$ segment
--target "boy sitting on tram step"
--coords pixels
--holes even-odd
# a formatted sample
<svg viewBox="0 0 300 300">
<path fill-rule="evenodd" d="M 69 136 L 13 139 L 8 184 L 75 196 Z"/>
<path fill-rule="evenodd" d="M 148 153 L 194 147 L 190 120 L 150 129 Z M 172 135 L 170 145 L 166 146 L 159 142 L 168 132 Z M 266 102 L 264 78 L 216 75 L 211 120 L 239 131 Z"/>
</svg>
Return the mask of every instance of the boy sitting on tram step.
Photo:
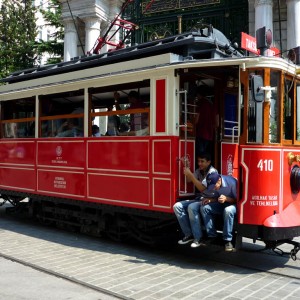
<svg viewBox="0 0 300 300">
<path fill-rule="evenodd" d="M 207 185 L 206 178 L 208 174 L 216 173 L 217 175 L 218 171 L 211 165 L 211 157 L 209 153 L 200 153 L 197 158 L 198 162 L 198 167 L 193 175 L 189 168 L 184 168 L 184 173 L 187 178 L 188 182 L 193 182 L 199 192 L 196 194 L 196 198 L 191 200 L 186 200 L 175 203 L 173 207 L 175 214 L 177 218 L 182 231 L 184 235 L 183 239 L 179 240 L 177 243 L 181 245 L 186 244 L 192 241 L 191 247 L 194 248 L 201 246 L 202 240 L 201 221 L 200 219 L 201 193 L 206 189 Z"/>
<path fill-rule="evenodd" d="M 211 197 L 205 198 L 202 202 L 202 206 L 200 207 L 200 211 L 204 222 L 208 237 L 211 240 L 217 237 L 217 233 L 215 227 L 213 216 L 216 215 L 223 215 L 223 219 L 224 223 L 223 228 L 223 238 L 225 245 L 225 251 L 233 251 L 234 249 L 232 243 L 234 220 L 236 213 L 237 187 L 237 181 L 235 177 L 214 173 L 207 176 L 207 191 L 209 192 L 218 191 L 218 197 Z"/>
</svg>

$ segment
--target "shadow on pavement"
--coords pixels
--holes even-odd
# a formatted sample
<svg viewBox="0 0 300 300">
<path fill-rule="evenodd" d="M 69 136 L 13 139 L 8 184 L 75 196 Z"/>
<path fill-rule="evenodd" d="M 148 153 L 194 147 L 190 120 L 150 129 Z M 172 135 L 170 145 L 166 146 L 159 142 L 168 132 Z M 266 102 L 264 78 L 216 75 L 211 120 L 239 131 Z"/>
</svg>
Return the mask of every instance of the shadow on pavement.
<svg viewBox="0 0 300 300">
<path fill-rule="evenodd" d="M 227 269 L 226 264 L 237 267 L 248 268 L 242 271 L 248 274 L 264 271 L 300 279 L 300 272 L 299 260 L 294 261 L 290 258 L 289 254 L 279 255 L 270 250 L 261 251 L 264 249 L 263 243 L 253 244 L 251 240 L 247 239 L 243 239 L 243 248 L 235 252 L 225 252 L 222 246 L 213 245 L 201 247 L 193 249 L 187 245 L 181 246 L 172 244 L 167 247 L 151 247 L 134 242 L 123 243 L 119 243 L 103 238 L 90 237 L 83 234 L 61 230 L 57 228 L 45 226 L 27 219 L 22 219 L 5 214 L 5 206 L 0 207 L 0 231 L 9 231 L 28 236 L 71 247 L 113 254 L 124 255 L 124 260 L 132 264 L 149 264 L 153 265 L 166 264 L 173 265 L 181 268 L 194 269 L 204 269 L 209 272 L 216 270 Z M 289 252 L 292 246 L 288 245 L 283 245 L 283 251 Z M 235 268 L 233 272 L 242 272 Z"/>
</svg>

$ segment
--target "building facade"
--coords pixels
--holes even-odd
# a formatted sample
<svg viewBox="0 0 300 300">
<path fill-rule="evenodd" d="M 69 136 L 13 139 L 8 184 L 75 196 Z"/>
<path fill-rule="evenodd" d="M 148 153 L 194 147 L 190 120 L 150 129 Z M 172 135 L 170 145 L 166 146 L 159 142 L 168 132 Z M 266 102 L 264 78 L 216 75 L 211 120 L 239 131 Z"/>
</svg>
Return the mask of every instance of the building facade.
<svg viewBox="0 0 300 300">
<path fill-rule="evenodd" d="M 110 28 L 110 24 L 120 12 L 123 18 L 137 25 L 139 29 L 134 31 L 129 39 L 129 43 L 139 43 L 176 34 L 187 31 L 196 30 L 203 24 L 211 24 L 216 28 L 220 30 L 233 42 L 240 42 L 241 31 L 254 36 L 257 29 L 264 26 L 273 32 L 273 46 L 277 48 L 284 54 L 290 49 L 300 45 L 300 0 L 285 0 L 281 1 L 269 0 L 243 0 L 239 1 L 229 0 L 177 0 L 166 1 L 160 0 L 138 0 L 132 1 L 121 11 L 124 2 L 119 0 L 89 0 L 85 1 L 77 0 L 61 1 L 65 33 L 64 60 L 67 61 L 74 57 L 90 53 L 97 43 L 97 39 L 107 33 L 107 29 L 111 28 L 110 33 L 113 37 L 113 41 L 119 41 L 121 31 L 114 35 L 117 25 Z M 105 46 L 101 51 L 106 52 L 109 48 Z"/>
<path fill-rule="evenodd" d="M 40 11 L 41 9 L 45 10 L 49 9 L 49 1 L 45 0 L 32 0 L 32 5 L 37 9 L 36 16 L 36 22 L 38 30 L 38 35 L 37 33 L 36 41 L 40 42 L 43 41 L 47 41 L 51 40 L 51 37 L 53 33 L 57 30 L 55 27 L 48 25 L 47 24 L 44 19 L 42 14 Z M 48 53 L 44 53 L 41 59 L 41 63 L 42 65 L 46 64 L 48 59 L 50 56 Z"/>
</svg>

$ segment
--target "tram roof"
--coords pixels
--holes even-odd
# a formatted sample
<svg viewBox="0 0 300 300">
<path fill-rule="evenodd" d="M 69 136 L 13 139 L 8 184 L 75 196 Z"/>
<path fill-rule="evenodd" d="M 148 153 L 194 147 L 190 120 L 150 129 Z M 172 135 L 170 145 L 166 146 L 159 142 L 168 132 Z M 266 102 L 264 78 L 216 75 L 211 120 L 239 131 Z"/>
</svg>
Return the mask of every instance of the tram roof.
<svg viewBox="0 0 300 300">
<path fill-rule="evenodd" d="M 57 90 L 58 86 L 63 86 L 67 85 L 77 90 L 86 86 L 88 81 L 90 86 L 97 86 L 100 78 L 112 78 L 120 75 L 124 76 L 131 75 L 138 72 L 140 78 L 148 78 L 149 70 L 164 72 L 170 68 L 174 69 L 207 68 L 218 67 L 225 70 L 224 67 L 233 66 L 238 66 L 242 69 L 255 68 L 269 68 L 281 70 L 294 75 L 297 70 L 297 66 L 281 58 L 260 56 L 252 57 L 208 59 L 200 59 L 184 60 L 178 55 L 170 53 L 163 54 L 152 56 L 146 59 L 137 59 L 134 63 L 130 61 L 119 62 L 112 65 L 106 65 L 84 70 L 79 70 L 72 72 L 64 73 L 53 76 L 49 76 L 47 80 L 42 77 L 24 81 L 20 81 L 10 84 L 0 86 L 0 101 L 3 96 L 10 94 L 13 98 L 19 94 L 30 96 L 35 94 L 38 89 L 41 94 L 46 89 L 52 89 Z"/>
<path fill-rule="evenodd" d="M 254 68 L 271 68 L 281 70 L 288 73 L 293 74 L 297 73 L 298 67 L 296 65 L 281 58 L 260 56 L 252 57 L 242 56 L 239 52 L 230 47 L 231 54 L 226 53 L 227 46 L 225 47 L 226 38 L 222 41 L 223 49 L 222 47 L 207 43 L 203 33 L 188 33 L 153 42 L 149 42 L 149 51 L 144 44 L 136 46 L 136 51 L 133 47 L 111 52 L 106 54 L 85 57 L 69 62 L 16 72 L 12 74 L 4 80 L 9 84 L 0 86 L 0 95 L 17 94 L 25 92 L 29 95 L 34 94 L 36 89 L 43 90 L 67 84 L 72 86 L 76 83 L 76 89 L 86 87 L 86 81 L 97 85 L 99 78 L 117 76 L 121 74 L 132 74 L 137 72 L 141 75 L 149 72 L 149 70 L 162 70 L 171 68 L 203 68 L 233 66 L 239 66 L 243 69 Z M 195 55 L 189 56 L 185 56 L 186 53 L 195 53 Z M 174 42 L 180 46 L 174 48 Z M 132 54 L 140 53 L 138 56 Z"/>
<path fill-rule="evenodd" d="M 243 55 L 234 48 L 226 37 L 218 30 L 209 25 L 198 32 L 190 32 L 148 42 L 122 49 L 108 52 L 103 54 L 91 55 L 77 57 L 69 61 L 56 64 L 40 66 L 34 68 L 13 72 L 6 78 L 2 79 L 3 82 L 12 83 L 64 73 L 102 66 L 115 63 L 167 53 L 173 53 L 182 56 L 183 58 L 198 59 L 208 58 L 207 59 L 242 57 Z"/>
</svg>

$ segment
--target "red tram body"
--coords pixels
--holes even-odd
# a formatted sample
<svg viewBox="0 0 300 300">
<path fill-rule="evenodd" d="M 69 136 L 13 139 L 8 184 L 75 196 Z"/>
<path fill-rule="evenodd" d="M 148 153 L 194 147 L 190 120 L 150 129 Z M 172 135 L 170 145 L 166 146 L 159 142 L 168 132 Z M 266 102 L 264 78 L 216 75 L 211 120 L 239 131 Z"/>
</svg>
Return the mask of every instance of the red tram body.
<svg viewBox="0 0 300 300">
<path fill-rule="evenodd" d="M 127 48 L 104 55 L 94 55 L 58 65 L 15 73 L 4 80 L 8 83 L 0 87 L 1 121 L 0 160 L 0 190 L 2 197 L 18 207 L 27 196 L 32 213 L 42 220 L 70 224 L 78 223 L 80 230 L 88 232 L 108 232 L 117 239 L 130 235 L 147 242 L 166 232 L 169 225 L 175 223 L 172 207 L 177 200 L 192 197 L 194 190 L 191 184 L 186 183 L 182 170 L 182 162 L 189 161 L 193 170 L 195 163 L 195 117 L 197 106 L 193 91 L 202 84 L 209 86 L 217 123 L 215 130 L 213 157 L 214 166 L 222 173 L 232 175 L 238 179 L 238 219 L 237 236 L 262 240 L 275 246 L 300 235 L 300 179 L 298 173 L 300 157 L 300 80 L 297 76 L 297 66 L 281 58 L 271 57 L 245 57 L 211 33 L 207 35 L 191 33 L 146 44 L 138 48 Z M 133 136 L 127 132 L 114 136 L 104 135 L 110 116 L 130 115 L 147 113 L 148 127 L 140 135 L 137 130 Z M 83 125 L 83 136 L 69 137 L 57 137 L 58 123 L 77 117 Z M 127 94 L 132 90 L 137 90 L 148 108 L 127 110 Z M 256 75 L 264 87 L 276 87 L 275 91 L 263 93 L 263 99 L 256 99 L 258 90 L 253 79 Z M 115 91 L 120 91 L 120 102 L 125 108 L 121 110 L 108 110 Z M 104 131 L 100 137 L 92 137 L 91 127 L 97 120 Z M 81 104 L 84 112 L 73 114 L 68 107 L 74 106 Z M 55 113 L 47 113 L 52 105 L 56 107 Z"/>
</svg>

